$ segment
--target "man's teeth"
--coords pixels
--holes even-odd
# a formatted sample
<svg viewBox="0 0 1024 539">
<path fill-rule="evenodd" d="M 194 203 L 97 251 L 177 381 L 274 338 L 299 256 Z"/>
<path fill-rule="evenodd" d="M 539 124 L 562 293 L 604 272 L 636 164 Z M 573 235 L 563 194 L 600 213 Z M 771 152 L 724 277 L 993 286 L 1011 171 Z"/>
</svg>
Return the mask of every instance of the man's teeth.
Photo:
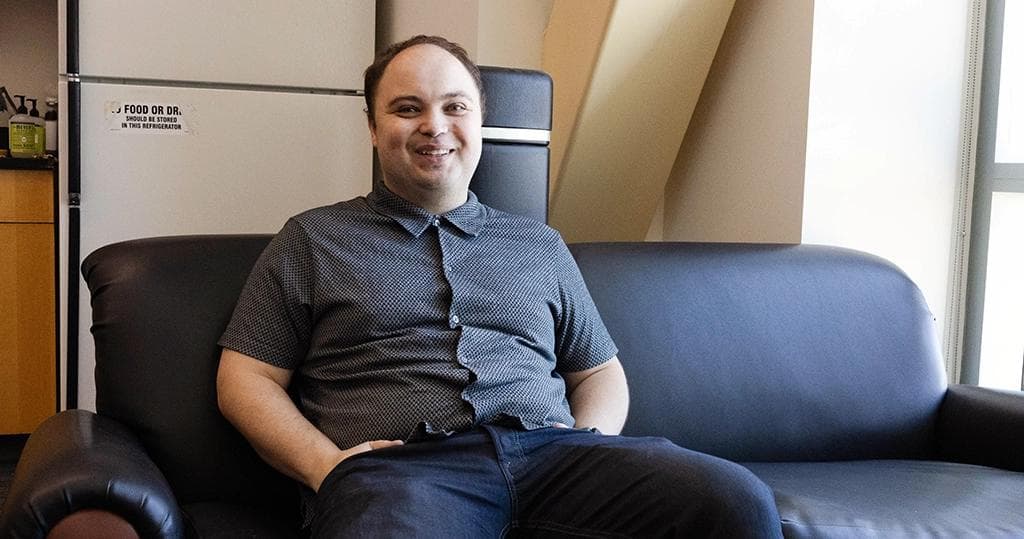
<svg viewBox="0 0 1024 539">
<path fill-rule="evenodd" d="M 416 152 L 422 155 L 446 155 L 454 150 L 448 149 L 440 149 L 438 150 L 425 150 L 418 151 Z"/>
</svg>

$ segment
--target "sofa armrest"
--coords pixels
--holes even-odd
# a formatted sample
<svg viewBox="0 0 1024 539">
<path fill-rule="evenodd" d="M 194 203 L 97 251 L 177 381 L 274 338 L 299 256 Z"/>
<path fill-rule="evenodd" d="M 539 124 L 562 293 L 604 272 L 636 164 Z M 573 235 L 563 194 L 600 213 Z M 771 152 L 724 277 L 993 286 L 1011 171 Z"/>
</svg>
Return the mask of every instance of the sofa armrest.
<svg viewBox="0 0 1024 539">
<path fill-rule="evenodd" d="M 0 515 L 0 537 L 43 537 L 65 517 L 81 511 L 96 510 L 116 515 L 124 519 L 143 537 L 180 537 L 184 535 L 184 520 L 168 482 L 147 455 L 137 438 L 125 427 L 115 420 L 80 410 L 71 410 L 56 415 L 48 419 L 29 437 L 17 466 L 9 494 Z"/>
<path fill-rule="evenodd" d="M 951 461 L 985 465 L 1020 472 L 1024 471 L 1024 392 L 997 390 L 967 385 L 950 385 L 940 409 L 938 424 L 938 445 L 941 457 Z"/>
</svg>

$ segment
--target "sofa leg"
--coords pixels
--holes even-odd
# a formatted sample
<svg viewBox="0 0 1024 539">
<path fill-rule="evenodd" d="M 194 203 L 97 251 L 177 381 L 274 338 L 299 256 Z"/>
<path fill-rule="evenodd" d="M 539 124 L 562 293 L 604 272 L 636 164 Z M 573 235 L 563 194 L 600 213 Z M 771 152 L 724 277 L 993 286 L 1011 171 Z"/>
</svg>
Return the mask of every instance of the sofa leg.
<svg viewBox="0 0 1024 539">
<path fill-rule="evenodd" d="M 83 510 L 71 514 L 58 522 L 47 535 L 47 539 L 97 539 L 101 538 L 116 539 L 139 539 L 139 535 L 127 520 L 111 512 L 103 510 Z"/>
</svg>

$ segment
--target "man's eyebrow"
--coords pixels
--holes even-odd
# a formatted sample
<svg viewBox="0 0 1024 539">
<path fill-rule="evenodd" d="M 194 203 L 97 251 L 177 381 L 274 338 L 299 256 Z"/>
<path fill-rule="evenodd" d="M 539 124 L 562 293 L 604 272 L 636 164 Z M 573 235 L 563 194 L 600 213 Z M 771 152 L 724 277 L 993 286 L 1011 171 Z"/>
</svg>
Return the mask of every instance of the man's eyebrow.
<svg viewBox="0 0 1024 539">
<path fill-rule="evenodd" d="M 416 95 L 401 95 L 395 97 L 386 104 L 389 108 L 400 102 L 404 102 L 423 103 L 422 99 Z M 473 100 L 471 95 L 462 91 L 452 91 L 444 94 L 440 97 L 444 100 L 460 98 L 460 99 Z"/>
<path fill-rule="evenodd" d="M 403 101 L 410 102 L 421 103 L 422 101 L 420 98 L 414 95 L 401 95 L 403 96 L 398 96 L 389 101 L 387 105 L 389 107 L 393 106 L 398 103 Z"/>
<path fill-rule="evenodd" d="M 442 97 L 445 99 L 459 98 L 470 99 L 471 101 L 472 97 L 468 94 L 461 91 L 454 91 L 446 93 Z"/>
</svg>

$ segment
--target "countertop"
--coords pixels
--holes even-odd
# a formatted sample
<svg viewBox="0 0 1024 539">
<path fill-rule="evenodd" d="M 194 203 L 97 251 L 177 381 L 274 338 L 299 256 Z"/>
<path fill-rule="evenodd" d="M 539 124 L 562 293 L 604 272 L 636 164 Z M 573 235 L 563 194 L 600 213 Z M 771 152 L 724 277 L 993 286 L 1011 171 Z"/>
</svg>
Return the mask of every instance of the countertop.
<svg viewBox="0 0 1024 539">
<path fill-rule="evenodd" d="M 54 158 L 50 157 L 42 158 L 22 158 L 0 157 L 0 170 L 51 170 L 56 168 L 58 161 Z"/>
</svg>

